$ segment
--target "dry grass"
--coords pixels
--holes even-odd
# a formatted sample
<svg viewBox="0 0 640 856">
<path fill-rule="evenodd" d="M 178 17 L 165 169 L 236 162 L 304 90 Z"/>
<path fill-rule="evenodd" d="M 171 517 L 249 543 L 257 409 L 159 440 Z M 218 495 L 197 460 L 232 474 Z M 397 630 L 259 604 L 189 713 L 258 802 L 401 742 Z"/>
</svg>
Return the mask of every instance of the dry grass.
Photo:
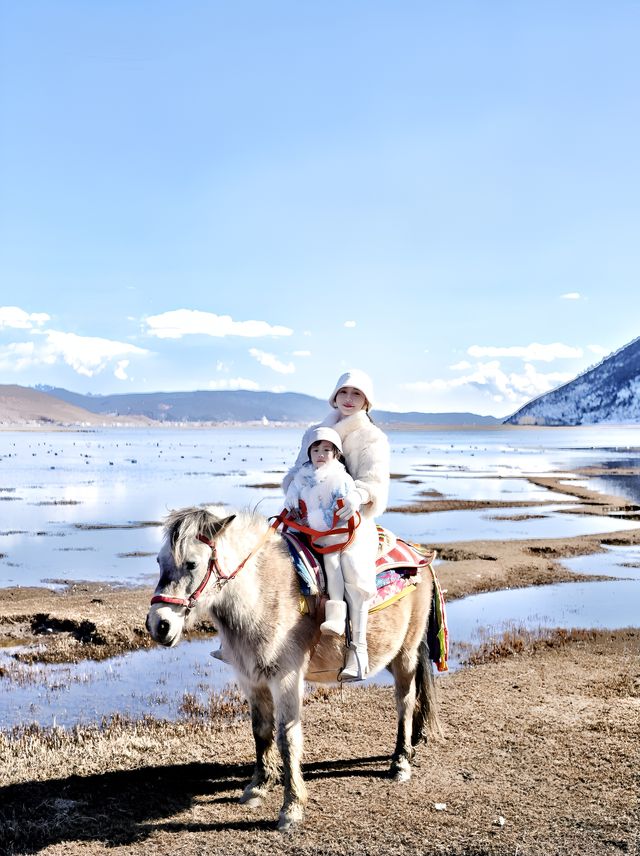
<svg viewBox="0 0 640 856">
<path fill-rule="evenodd" d="M 640 767 L 638 630 L 613 633 L 573 633 L 535 640 L 506 640 L 513 652 L 490 654 L 483 663 L 438 680 L 445 739 L 419 748 L 411 783 L 398 787 L 386 775 L 395 732 L 395 706 L 391 687 L 354 688 L 312 693 L 305 708 L 306 751 L 303 771 L 311 795 L 304 827 L 288 838 L 274 832 L 282 792 L 279 786 L 260 809 L 251 811 L 236 802 L 251 773 L 253 743 L 248 721 L 237 719 L 234 699 L 228 711 L 170 722 L 147 718 L 137 723 L 117 716 L 95 726 L 64 729 L 18 728 L 0 734 L 0 851 L 5 856 L 95 856 L 215 856 L 312 856 L 371 856 L 435 854 L 446 856 L 611 856 L 638 852 L 637 771 Z"/>
</svg>

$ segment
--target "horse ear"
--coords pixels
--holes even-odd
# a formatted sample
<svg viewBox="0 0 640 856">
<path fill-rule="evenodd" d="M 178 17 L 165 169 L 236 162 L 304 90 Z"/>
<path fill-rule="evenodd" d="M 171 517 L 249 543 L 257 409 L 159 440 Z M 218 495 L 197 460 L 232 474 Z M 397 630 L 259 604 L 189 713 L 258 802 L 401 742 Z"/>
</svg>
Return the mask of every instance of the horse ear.
<svg viewBox="0 0 640 856">
<path fill-rule="evenodd" d="M 221 534 L 236 517 L 235 513 L 229 516 L 220 520 L 217 520 L 212 523 L 211 532 L 211 538 L 214 538 Z"/>
</svg>

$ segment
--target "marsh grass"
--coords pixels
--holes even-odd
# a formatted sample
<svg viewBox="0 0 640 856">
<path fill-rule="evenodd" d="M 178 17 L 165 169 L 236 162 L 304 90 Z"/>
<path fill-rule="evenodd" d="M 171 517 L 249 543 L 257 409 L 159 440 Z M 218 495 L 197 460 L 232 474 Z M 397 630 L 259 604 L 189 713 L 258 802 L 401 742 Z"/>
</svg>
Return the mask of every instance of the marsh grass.
<svg viewBox="0 0 640 856">
<path fill-rule="evenodd" d="M 550 649 L 563 647 L 568 644 L 593 640 L 597 636 L 597 631 L 591 630 L 572 629 L 568 630 L 559 628 L 551 630 L 543 628 L 529 629 L 522 626 L 513 626 L 504 631 L 501 635 L 487 639 L 481 642 L 479 646 L 470 646 L 467 654 L 460 662 L 465 666 L 476 666 L 518 655 L 535 653 L 541 649 Z"/>
<path fill-rule="evenodd" d="M 250 718 L 249 706 L 245 698 L 235 686 L 228 686 L 220 690 L 212 690 L 204 703 L 199 701 L 194 693 L 185 692 L 178 709 L 180 714 L 188 720 L 211 721 L 219 721 L 232 722 L 246 720 Z"/>
</svg>

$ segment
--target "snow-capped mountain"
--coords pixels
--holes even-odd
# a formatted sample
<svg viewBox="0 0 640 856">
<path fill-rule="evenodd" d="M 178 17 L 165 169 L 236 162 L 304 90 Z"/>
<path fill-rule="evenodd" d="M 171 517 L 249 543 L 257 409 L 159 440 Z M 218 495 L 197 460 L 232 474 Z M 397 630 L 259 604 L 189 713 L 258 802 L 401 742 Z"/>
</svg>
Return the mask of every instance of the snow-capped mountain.
<svg viewBox="0 0 640 856">
<path fill-rule="evenodd" d="M 571 381 L 532 400 L 504 421 L 509 424 L 565 426 L 600 423 L 640 423 L 640 341 L 639 337 Z"/>
</svg>

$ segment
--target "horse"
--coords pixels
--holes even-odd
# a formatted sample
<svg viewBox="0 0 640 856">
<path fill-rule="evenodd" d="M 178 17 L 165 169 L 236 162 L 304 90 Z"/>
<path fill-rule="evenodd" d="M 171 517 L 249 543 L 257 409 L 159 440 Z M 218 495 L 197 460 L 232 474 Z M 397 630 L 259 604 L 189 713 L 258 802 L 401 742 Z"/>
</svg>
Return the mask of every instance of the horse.
<svg viewBox="0 0 640 856">
<path fill-rule="evenodd" d="M 343 663 L 344 640 L 319 634 L 320 618 L 302 611 L 300 585 L 285 538 L 263 516 L 253 511 L 232 513 L 222 506 L 186 508 L 170 512 L 164 522 L 164 538 L 157 558 L 160 576 L 147 617 L 147 629 L 155 641 L 168 648 L 178 644 L 188 619 L 205 618 L 212 622 L 220 635 L 225 654 L 250 705 L 256 760 L 253 776 L 239 800 L 250 808 L 259 806 L 270 789 L 279 782 L 284 782 L 284 800 L 279 814 L 278 829 L 287 832 L 302 822 L 308 795 L 301 771 L 303 740 L 301 713 L 305 678 L 313 682 L 334 682 Z M 434 587 L 432 577 L 426 573 L 413 591 L 386 608 L 370 613 L 368 625 L 369 664 L 372 676 L 387 667 L 394 679 L 398 734 L 388 774 L 398 782 L 409 781 L 415 747 L 440 729 L 436 706 L 435 683 L 426 639 Z"/>
</svg>

